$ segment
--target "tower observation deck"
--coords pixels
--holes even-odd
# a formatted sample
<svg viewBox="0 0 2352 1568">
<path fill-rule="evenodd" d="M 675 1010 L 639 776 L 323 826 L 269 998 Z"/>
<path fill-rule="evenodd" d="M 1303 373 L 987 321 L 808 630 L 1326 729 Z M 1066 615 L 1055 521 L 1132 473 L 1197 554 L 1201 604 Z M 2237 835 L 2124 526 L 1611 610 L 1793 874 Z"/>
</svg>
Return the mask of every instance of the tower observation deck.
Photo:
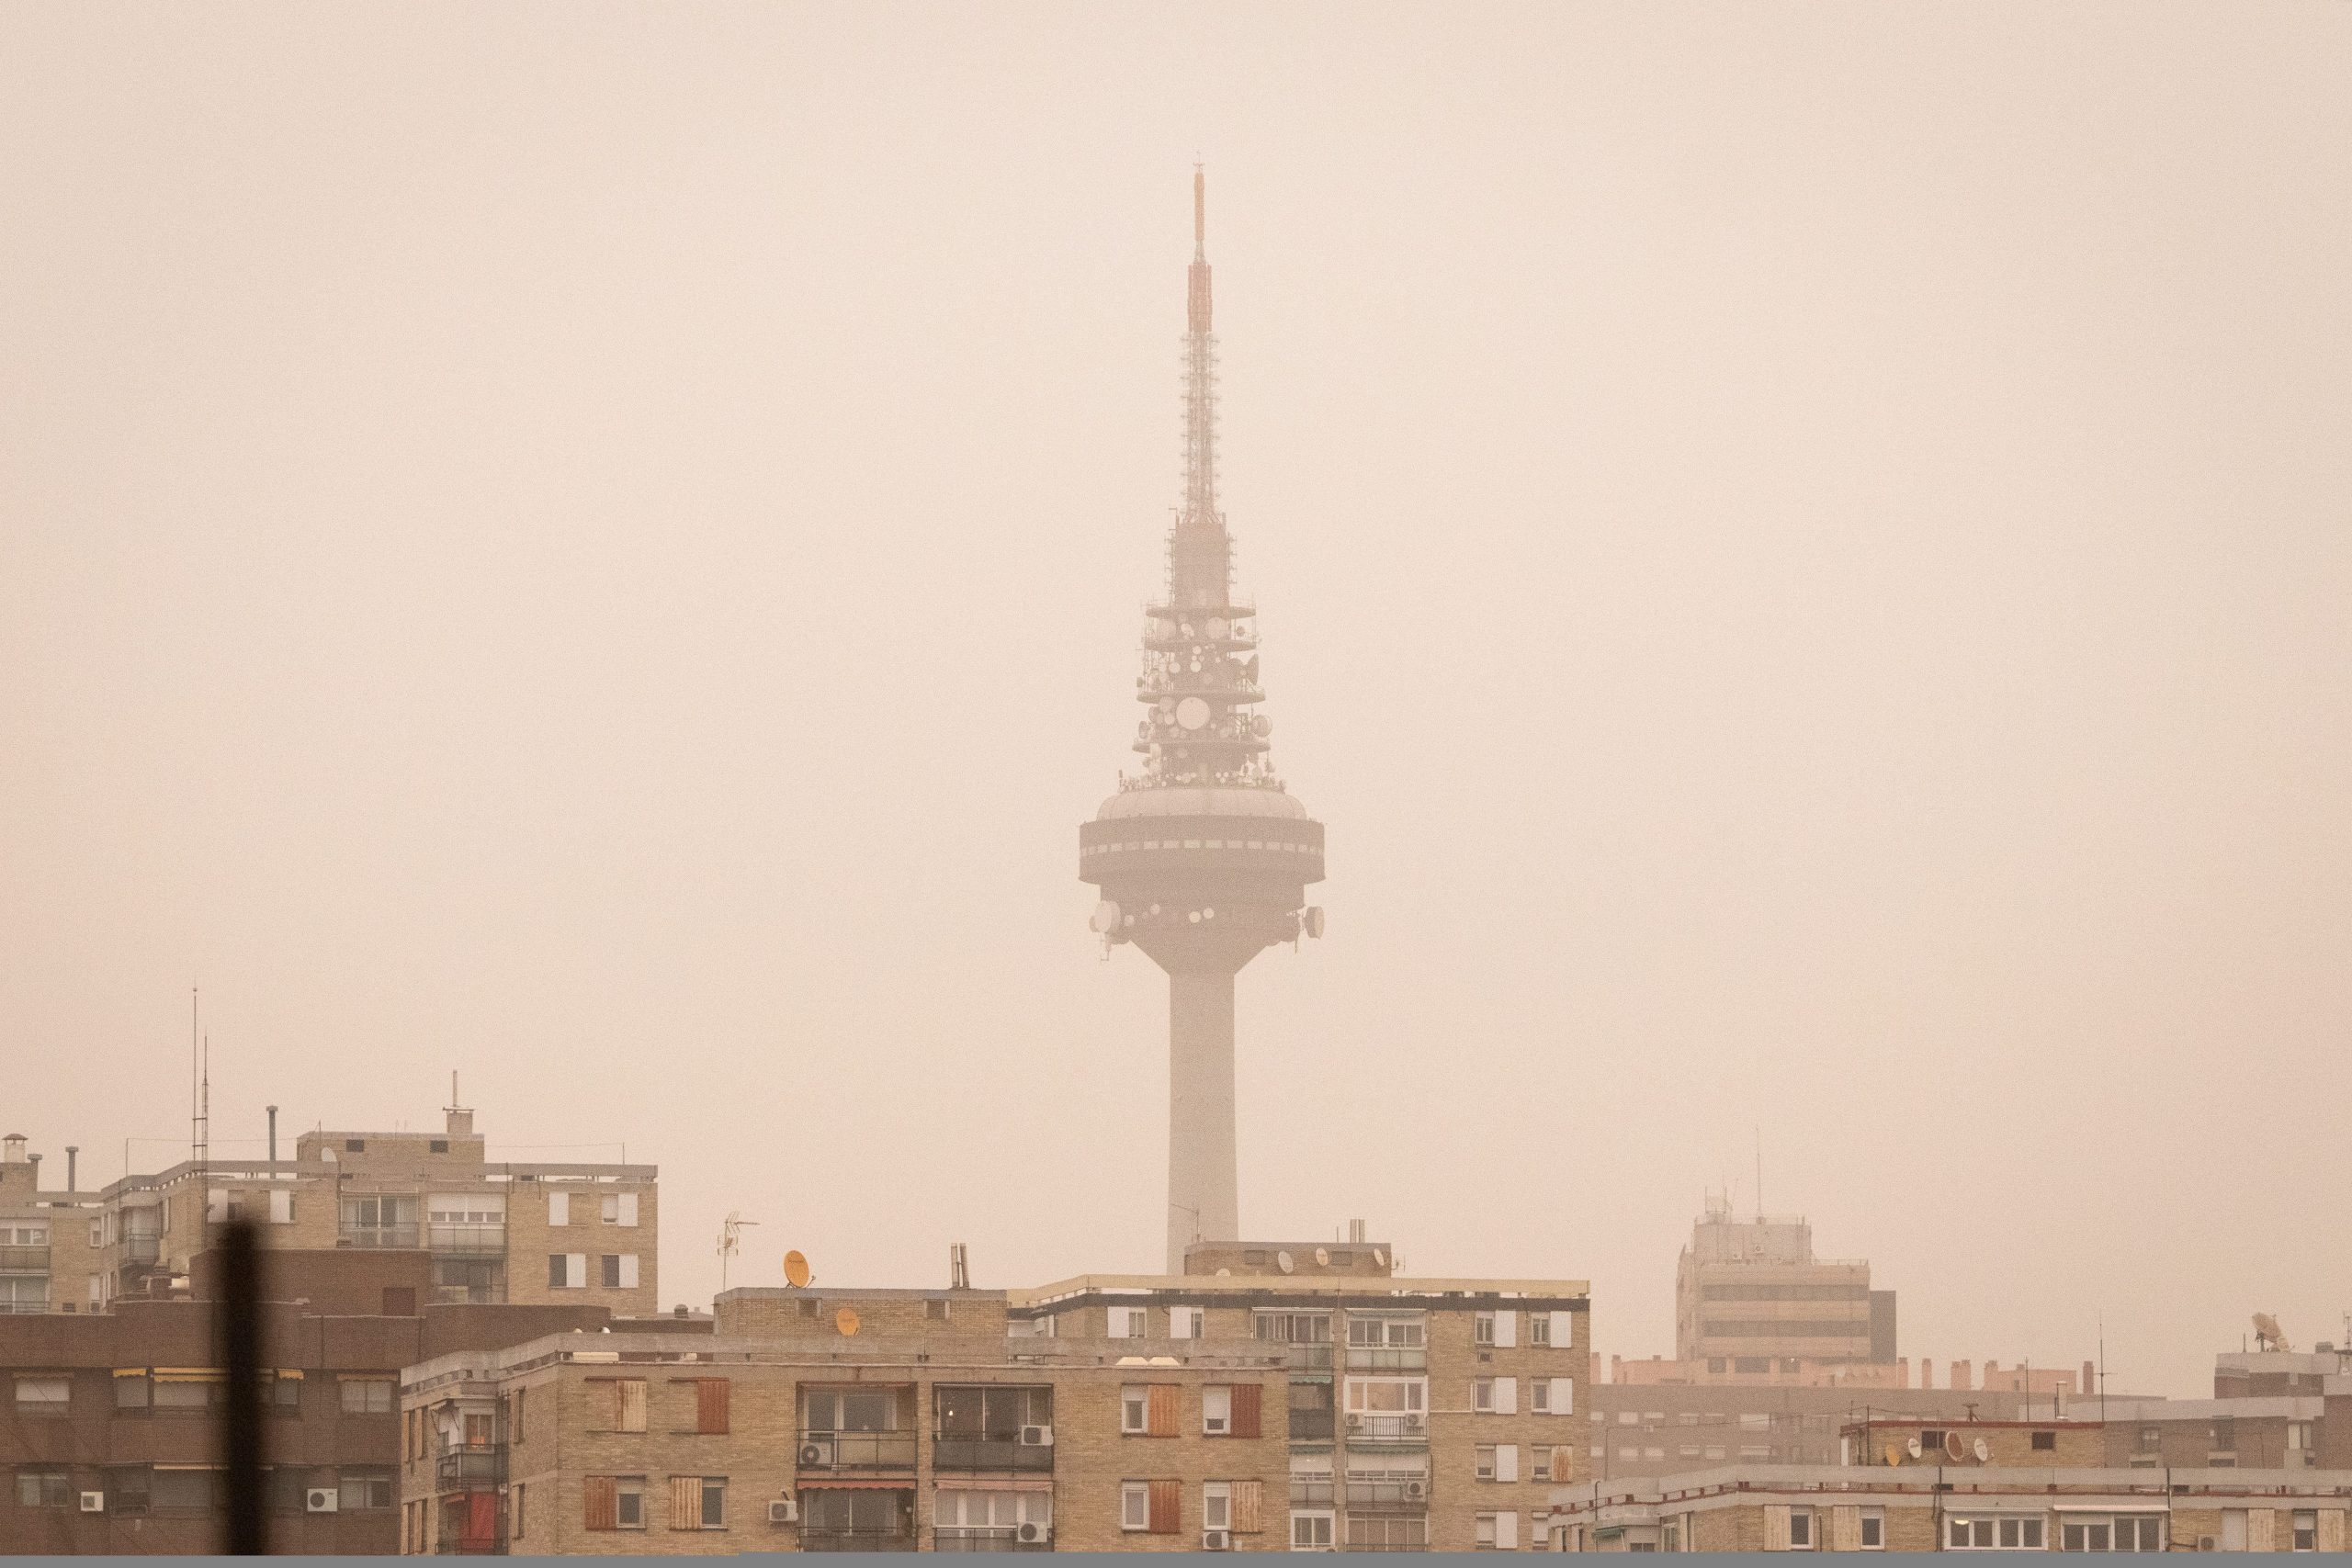
<svg viewBox="0 0 2352 1568">
<path fill-rule="evenodd" d="M 1188 329 L 1185 338 L 1184 495 L 1170 536 L 1166 595 L 1146 607 L 1136 697 L 1143 710 L 1133 748 L 1143 761 L 1080 832 L 1080 876 L 1102 893 L 1091 923 L 1109 945 L 1135 944 L 1170 976 L 1170 1096 L 1167 1234 L 1168 1272 L 1178 1273 L 1192 1242 L 1238 1240 L 1235 1114 L 1235 976 L 1265 946 L 1322 932 L 1322 910 L 1305 907 L 1305 888 L 1324 876 L 1324 829 L 1285 789 L 1268 759 L 1271 723 L 1261 712 L 1255 607 L 1233 594 L 1229 539 L 1216 498 L 1215 339 L 1212 335 L 1210 271 L 1204 250 L 1204 181 L 1194 173 L 1195 250 L 1188 277 Z"/>
</svg>

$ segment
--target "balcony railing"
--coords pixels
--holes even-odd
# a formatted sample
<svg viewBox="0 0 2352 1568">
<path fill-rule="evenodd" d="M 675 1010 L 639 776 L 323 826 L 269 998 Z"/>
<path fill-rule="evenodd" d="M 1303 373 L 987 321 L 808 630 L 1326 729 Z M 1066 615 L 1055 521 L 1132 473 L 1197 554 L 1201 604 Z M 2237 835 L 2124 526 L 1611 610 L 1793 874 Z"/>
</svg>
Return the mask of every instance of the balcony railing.
<svg viewBox="0 0 2352 1568">
<path fill-rule="evenodd" d="M 911 1530 L 870 1529 L 814 1529 L 803 1527 L 799 1539 L 799 1550 L 803 1551 L 849 1551 L 894 1552 L 917 1551 L 919 1542 Z"/>
<path fill-rule="evenodd" d="M 1331 1479 L 1304 1480 L 1295 1477 L 1290 1483 L 1290 1506 L 1294 1508 L 1329 1508 L 1334 1505 L 1336 1485 Z"/>
<path fill-rule="evenodd" d="M 413 1249 L 421 1246 L 421 1229 L 416 1224 L 376 1225 L 345 1224 L 339 1228 L 338 1245 L 351 1247 L 393 1249 Z"/>
<path fill-rule="evenodd" d="M 1049 1472 L 1053 1468 L 1054 1448 L 1049 1444 L 1023 1444 L 1016 1435 L 977 1436 L 959 1434 L 940 1434 L 934 1438 L 933 1469 L 946 1471 L 986 1471 Z"/>
<path fill-rule="evenodd" d="M 51 1263 L 51 1249 L 44 1246 L 0 1246 L 0 1274 L 49 1274 Z"/>
<path fill-rule="evenodd" d="M 469 1257 L 503 1256 L 507 1249 L 507 1230 L 503 1224 L 433 1224 L 427 1230 L 427 1246 L 437 1254 Z M 402 1245 L 398 1243 L 372 1244 L 356 1242 L 352 1245 Z M 402 1227 L 388 1227 L 397 1231 Z"/>
<path fill-rule="evenodd" d="M 798 1438 L 797 1466 L 803 1472 L 892 1469 L 913 1470 L 917 1461 L 917 1436 L 911 1432 L 845 1432 L 804 1430 Z"/>
<path fill-rule="evenodd" d="M 159 1235 L 143 1234 L 129 1234 L 120 1237 L 121 1261 L 126 1264 L 153 1264 L 159 1261 L 161 1253 L 161 1239 Z"/>
<path fill-rule="evenodd" d="M 1427 1367 L 1427 1347 L 1351 1347 L 1347 1352 L 1347 1366 L 1353 1370 L 1387 1371 L 1418 1371 Z"/>
<path fill-rule="evenodd" d="M 1349 1414 L 1346 1423 L 1346 1436 L 1351 1442 L 1426 1445 L 1428 1438 L 1427 1418 L 1424 1415 Z"/>
<path fill-rule="evenodd" d="M 1032 1540 L 1020 1539 L 1020 1527 L 939 1527 L 934 1531 L 934 1550 L 941 1552 L 1012 1551 L 1048 1551 L 1052 1550 L 1050 1529 L 1037 1529 Z"/>
<path fill-rule="evenodd" d="M 1293 1370 L 1327 1371 L 1334 1367 L 1334 1347 L 1329 1341 L 1292 1343 L 1287 1346 L 1288 1364 Z"/>
<path fill-rule="evenodd" d="M 45 1297 L 40 1299 L 11 1297 L 0 1300 L 0 1315 L 10 1315 L 45 1314 L 50 1310 L 49 1303 Z"/>
<path fill-rule="evenodd" d="M 475 1486 L 493 1486 L 505 1480 L 508 1456 L 504 1446 L 454 1449 L 437 1455 L 436 1478 L 442 1487 Z"/>
<path fill-rule="evenodd" d="M 1288 1410 L 1288 1435 L 1294 1440 L 1329 1440 L 1334 1436 L 1334 1412 L 1329 1409 L 1294 1409 Z"/>
</svg>

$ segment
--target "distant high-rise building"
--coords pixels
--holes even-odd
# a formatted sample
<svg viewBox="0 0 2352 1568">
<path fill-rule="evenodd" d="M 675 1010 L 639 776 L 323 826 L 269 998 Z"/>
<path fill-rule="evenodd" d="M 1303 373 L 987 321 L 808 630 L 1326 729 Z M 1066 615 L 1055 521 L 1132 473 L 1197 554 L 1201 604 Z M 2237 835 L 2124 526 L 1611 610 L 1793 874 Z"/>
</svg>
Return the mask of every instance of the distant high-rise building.
<svg viewBox="0 0 2352 1568">
<path fill-rule="evenodd" d="M 1894 1292 L 1871 1291 L 1867 1260 L 1820 1260 L 1814 1256 L 1809 1223 L 1800 1218 L 1735 1217 L 1725 1206 L 1714 1205 L 1698 1221 L 1678 1268 L 1676 1357 L 1717 1374 L 1795 1373 L 1801 1364 L 1887 1364 L 1896 1360 Z"/>
<path fill-rule="evenodd" d="M 1102 891 L 1092 924 L 1109 943 L 1135 943 L 1170 975 L 1170 1098 L 1166 1269 L 1181 1274 L 1189 1244 L 1238 1240 L 1234 1075 L 1234 987 L 1237 972 L 1265 946 L 1321 931 L 1321 910 L 1305 908 L 1305 888 L 1324 875 L 1324 829 L 1286 790 L 1267 760 L 1271 722 L 1261 715 L 1254 606 L 1234 596 L 1228 537 L 1216 496 L 1215 340 L 1211 333 L 1211 273 L 1204 253 L 1204 185 L 1195 171 L 1195 254 L 1188 275 L 1184 497 L 1170 536 L 1166 595 L 1147 608 L 1136 697 L 1143 709 L 1134 746 L 1143 764 L 1080 829 L 1080 877 Z"/>
</svg>

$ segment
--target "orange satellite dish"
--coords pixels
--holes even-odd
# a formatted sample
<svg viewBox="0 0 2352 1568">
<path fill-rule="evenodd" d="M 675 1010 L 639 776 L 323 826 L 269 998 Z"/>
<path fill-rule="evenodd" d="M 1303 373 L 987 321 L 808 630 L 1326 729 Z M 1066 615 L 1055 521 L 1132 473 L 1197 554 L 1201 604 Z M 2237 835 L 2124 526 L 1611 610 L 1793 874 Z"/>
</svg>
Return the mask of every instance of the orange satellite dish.
<svg viewBox="0 0 2352 1568">
<path fill-rule="evenodd" d="M 795 1288 L 805 1288 L 809 1282 L 811 1276 L 808 1261 L 804 1255 L 797 1250 L 789 1250 L 784 1257 L 784 1271 L 788 1283 Z"/>
<path fill-rule="evenodd" d="M 853 1337 L 859 1332 L 861 1325 L 859 1315 L 853 1307 L 843 1306 L 836 1312 L 834 1320 L 838 1332 L 845 1337 Z"/>
</svg>

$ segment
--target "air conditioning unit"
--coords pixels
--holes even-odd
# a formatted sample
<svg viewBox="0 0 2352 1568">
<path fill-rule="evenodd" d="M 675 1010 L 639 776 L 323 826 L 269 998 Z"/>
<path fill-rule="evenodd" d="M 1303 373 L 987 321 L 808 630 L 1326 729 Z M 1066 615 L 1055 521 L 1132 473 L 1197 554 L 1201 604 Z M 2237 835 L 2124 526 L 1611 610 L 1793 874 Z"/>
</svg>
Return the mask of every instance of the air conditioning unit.
<svg viewBox="0 0 2352 1568">
<path fill-rule="evenodd" d="M 1046 1525 L 1033 1521 L 1020 1523 L 1016 1531 L 1017 1539 L 1023 1543 L 1039 1543 L 1047 1540 L 1049 1534 Z"/>
<path fill-rule="evenodd" d="M 308 1490 L 306 1496 L 306 1511 L 315 1514 L 337 1512 L 339 1504 L 339 1495 L 336 1489 L 332 1487 L 314 1487 Z"/>
<path fill-rule="evenodd" d="M 79 1494 L 79 1511 L 85 1513 L 101 1513 L 105 1511 L 105 1494 L 101 1491 L 84 1491 Z"/>
<path fill-rule="evenodd" d="M 1427 1482 L 1420 1480 L 1409 1480 L 1403 1483 L 1402 1493 L 1407 1500 L 1419 1501 L 1425 1500 L 1427 1495 Z"/>
<path fill-rule="evenodd" d="M 1355 1413 L 1348 1413 L 1346 1419 L 1346 1427 L 1349 1431 L 1355 1431 L 1361 1429 L 1363 1419 L 1362 1415 Z"/>
<path fill-rule="evenodd" d="M 1227 1551 L 1232 1550 L 1230 1530 L 1210 1529 L 1204 1532 L 1203 1540 L 1203 1550 L 1213 1551 Z"/>
<path fill-rule="evenodd" d="M 790 1524 L 797 1521 L 797 1502 L 791 1497 L 769 1501 L 767 1510 L 767 1517 L 771 1524 Z"/>
<path fill-rule="evenodd" d="M 1411 1431 L 1419 1431 L 1423 1429 L 1425 1425 L 1425 1417 L 1418 1413 L 1407 1416 L 1407 1428 Z"/>
<path fill-rule="evenodd" d="M 798 1462 L 802 1468 L 831 1468 L 835 1464 L 836 1446 L 830 1438 L 807 1441 L 799 1449 Z"/>
<path fill-rule="evenodd" d="M 1053 1428 L 1049 1426 L 1038 1425 L 1025 1425 L 1021 1428 L 1019 1441 L 1023 1446 L 1051 1447 L 1054 1441 Z"/>
</svg>

